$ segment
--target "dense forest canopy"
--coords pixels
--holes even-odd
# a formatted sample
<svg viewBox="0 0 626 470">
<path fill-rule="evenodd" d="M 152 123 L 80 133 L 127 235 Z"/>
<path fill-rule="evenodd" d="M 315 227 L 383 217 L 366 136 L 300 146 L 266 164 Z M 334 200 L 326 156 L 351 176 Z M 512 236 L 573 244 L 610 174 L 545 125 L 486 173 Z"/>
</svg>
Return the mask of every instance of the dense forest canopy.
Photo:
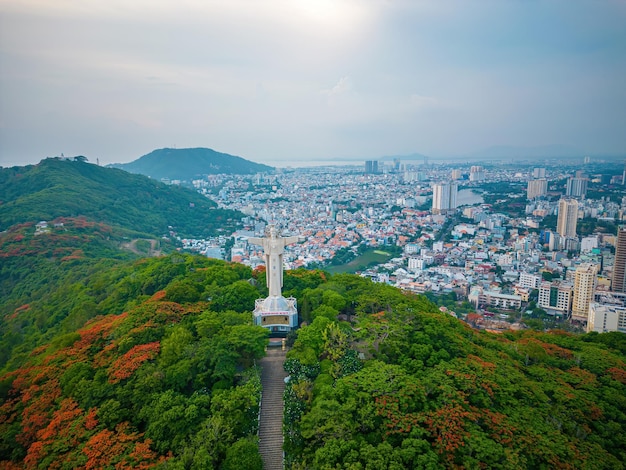
<svg viewBox="0 0 626 470">
<path fill-rule="evenodd" d="M 53 220 L 59 217 L 75 217 L 82 216 L 92 221 L 122 228 L 137 233 L 151 234 L 159 237 L 170 232 L 168 226 L 184 237 L 198 237 L 214 235 L 220 230 L 227 230 L 235 226 L 241 217 L 240 213 L 217 208 L 214 202 L 194 191 L 174 186 L 169 186 L 140 175 L 128 173 L 122 170 L 102 167 L 79 160 L 75 161 L 48 158 L 35 165 L 0 169 L 0 232 L 16 224 Z"/>
<path fill-rule="evenodd" d="M 312 322 L 298 331 L 286 364 L 290 377 L 285 395 L 285 441 L 288 468 L 352 469 L 381 468 L 622 468 L 626 459 L 626 337 L 620 333 L 576 335 L 558 331 L 543 333 L 527 331 L 498 335 L 476 330 L 435 308 L 426 299 L 404 294 L 393 288 L 353 277 L 335 276 L 315 289 L 304 290 L 302 297 L 312 315 Z M 332 319 L 337 312 L 347 314 L 343 323 Z"/>
<path fill-rule="evenodd" d="M 108 294 L 121 296 L 113 301 L 116 312 L 94 318 L 77 330 L 58 335 L 32 352 L 20 368 L 2 373 L 0 391 L 0 466 L 15 465 L 19 468 L 145 468 L 161 463 L 166 468 L 238 468 L 241 461 L 261 462 L 256 441 L 257 418 L 260 396 L 260 378 L 254 361 L 263 356 L 268 334 L 266 330 L 252 325 L 249 307 L 261 293 L 248 282 L 253 273 L 245 267 L 205 258 L 174 254 L 168 257 L 141 261 L 103 273 L 92 273 L 86 285 L 112 280 L 116 286 Z M 86 308 L 95 304 L 86 292 L 83 298 Z M 239 308 L 231 299 L 241 300 Z"/>
<path fill-rule="evenodd" d="M 500 335 L 477 331 L 447 314 L 426 299 L 353 275 L 297 270 L 285 273 L 284 293 L 298 298 L 304 325 L 287 339 L 291 346 L 285 366 L 290 376 L 285 393 L 285 447 L 287 468 L 401 469 L 406 468 L 622 468 L 626 457 L 626 341 L 621 333 L 576 335 L 559 332 L 519 332 Z M 256 431 L 260 384 L 255 361 L 263 356 L 268 332 L 250 324 L 254 299 L 267 294 L 264 274 L 241 265 L 175 253 L 162 258 L 136 261 L 119 261 L 120 265 L 83 274 L 82 308 L 100 310 L 100 314 L 74 330 L 60 331 L 1 374 L 0 381 L 0 465 L 22 468 L 225 468 L 260 468 Z M 17 310 L 16 319 L 30 310 Z"/>
</svg>

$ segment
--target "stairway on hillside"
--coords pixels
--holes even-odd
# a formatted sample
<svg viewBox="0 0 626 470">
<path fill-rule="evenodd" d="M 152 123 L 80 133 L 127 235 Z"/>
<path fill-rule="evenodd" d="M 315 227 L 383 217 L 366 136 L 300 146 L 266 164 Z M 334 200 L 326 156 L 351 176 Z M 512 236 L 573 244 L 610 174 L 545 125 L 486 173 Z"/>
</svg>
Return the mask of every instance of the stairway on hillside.
<svg viewBox="0 0 626 470">
<path fill-rule="evenodd" d="M 261 372 L 261 378 L 263 390 L 260 415 L 259 434 L 259 448 L 264 464 L 264 470 L 283 470 L 283 431 L 282 427 L 283 419 L 283 394 L 285 386 L 284 380 L 287 375 L 283 367 L 286 352 L 278 348 L 271 348 L 267 350 L 267 356 L 260 360 Z"/>
</svg>

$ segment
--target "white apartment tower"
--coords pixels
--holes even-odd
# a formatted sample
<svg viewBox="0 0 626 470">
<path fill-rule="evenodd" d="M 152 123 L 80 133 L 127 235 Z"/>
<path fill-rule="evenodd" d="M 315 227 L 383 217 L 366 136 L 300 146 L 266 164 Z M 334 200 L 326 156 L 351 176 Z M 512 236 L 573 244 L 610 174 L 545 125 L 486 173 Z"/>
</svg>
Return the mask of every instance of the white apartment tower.
<svg viewBox="0 0 626 470">
<path fill-rule="evenodd" d="M 481 181 L 485 179 L 485 175 L 484 170 L 482 166 L 471 166 L 470 170 L 469 179 L 471 181 Z"/>
<path fill-rule="evenodd" d="M 527 199 L 531 200 L 535 198 L 545 196 L 547 193 L 547 181 L 544 177 L 540 179 L 535 179 L 528 181 L 527 192 Z"/>
<path fill-rule="evenodd" d="M 432 210 L 433 214 L 443 214 L 455 210 L 457 206 L 457 193 L 458 185 L 455 181 L 450 183 L 437 183 L 433 185 L 433 197 Z"/>
<path fill-rule="evenodd" d="M 570 177 L 567 181 L 566 191 L 566 195 L 571 197 L 580 198 L 585 197 L 587 191 L 588 183 L 588 179 L 580 177 Z"/>
<path fill-rule="evenodd" d="M 589 306 L 592 301 L 597 280 L 597 266 L 590 263 L 583 263 L 575 270 L 574 285 L 574 294 L 572 306 L 572 319 L 577 320 L 587 321 L 589 312 Z"/>
<path fill-rule="evenodd" d="M 578 202 L 574 199 L 568 198 L 564 198 L 559 201 L 558 211 L 557 230 L 560 236 L 568 238 L 576 237 L 576 229 L 578 214 Z"/>
</svg>

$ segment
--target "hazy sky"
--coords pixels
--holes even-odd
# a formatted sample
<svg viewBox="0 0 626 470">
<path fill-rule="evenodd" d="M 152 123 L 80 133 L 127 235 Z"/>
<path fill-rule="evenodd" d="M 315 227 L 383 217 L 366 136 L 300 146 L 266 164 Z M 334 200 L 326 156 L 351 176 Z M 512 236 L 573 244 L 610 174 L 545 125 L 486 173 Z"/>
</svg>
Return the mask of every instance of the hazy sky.
<svg viewBox="0 0 626 470">
<path fill-rule="evenodd" d="M 626 154 L 626 1 L 580 0 L 461 0 L 457 1 L 381 0 L 0 0 L 0 166 L 33 163 L 49 155 L 85 155 L 94 163 L 127 162 L 160 147 L 207 147 L 269 164 L 356 156 L 364 158 L 419 152 L 435 157 L 466 154 L 493 145 L 535 146 L 553 144 L 570 145 L 591 154 Z"/>
</svg>

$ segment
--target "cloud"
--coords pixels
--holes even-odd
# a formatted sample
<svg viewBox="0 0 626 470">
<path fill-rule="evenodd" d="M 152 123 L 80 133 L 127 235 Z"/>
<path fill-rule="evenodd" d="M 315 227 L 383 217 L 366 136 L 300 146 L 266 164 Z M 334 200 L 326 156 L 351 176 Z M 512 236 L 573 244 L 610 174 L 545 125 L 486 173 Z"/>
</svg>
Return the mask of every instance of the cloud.
<svg viewBox="0 0 626 470">
<path fill-rule="evenodd" d="M 409 98 L 411 105 L 417 108 L 431 108 L 435 107 L 439 105 L 439 101 L 435 97 L 416 94 L 411 94 Z"/>
<path fill-rule="evenodd" d="M 266 157 L 311 158 L 341 154 L 376 156 L 411 151 L 451 155 L 499 143 L 534 145 L 557 142 L 610 152 L 626 151 L 625 117 L 626 89 L 622 84 L 625 72 L 626 12 L 623 2 L 576 3 L 563 10 L 561 1 L 444 3 L 433 0 L 228 0 L 151 0 L 91 2 L 76 0 L 0 0 L 0 163 L 17 158 L 34 161 L 42 156 L 61 152 L 100 156 L 100 160 L 136 157 L 158 146 L 207 146 L 258 160 Z"/>
<path fill-rule="evenodd" d="M 353 89 L 351 80 L 349 76 L 345 76 L 340 78 L 338 82 L 330 89 L 321 90 L 321 93 L 329 96 L 330 97 L 350 92 Z"/>
</svg>

